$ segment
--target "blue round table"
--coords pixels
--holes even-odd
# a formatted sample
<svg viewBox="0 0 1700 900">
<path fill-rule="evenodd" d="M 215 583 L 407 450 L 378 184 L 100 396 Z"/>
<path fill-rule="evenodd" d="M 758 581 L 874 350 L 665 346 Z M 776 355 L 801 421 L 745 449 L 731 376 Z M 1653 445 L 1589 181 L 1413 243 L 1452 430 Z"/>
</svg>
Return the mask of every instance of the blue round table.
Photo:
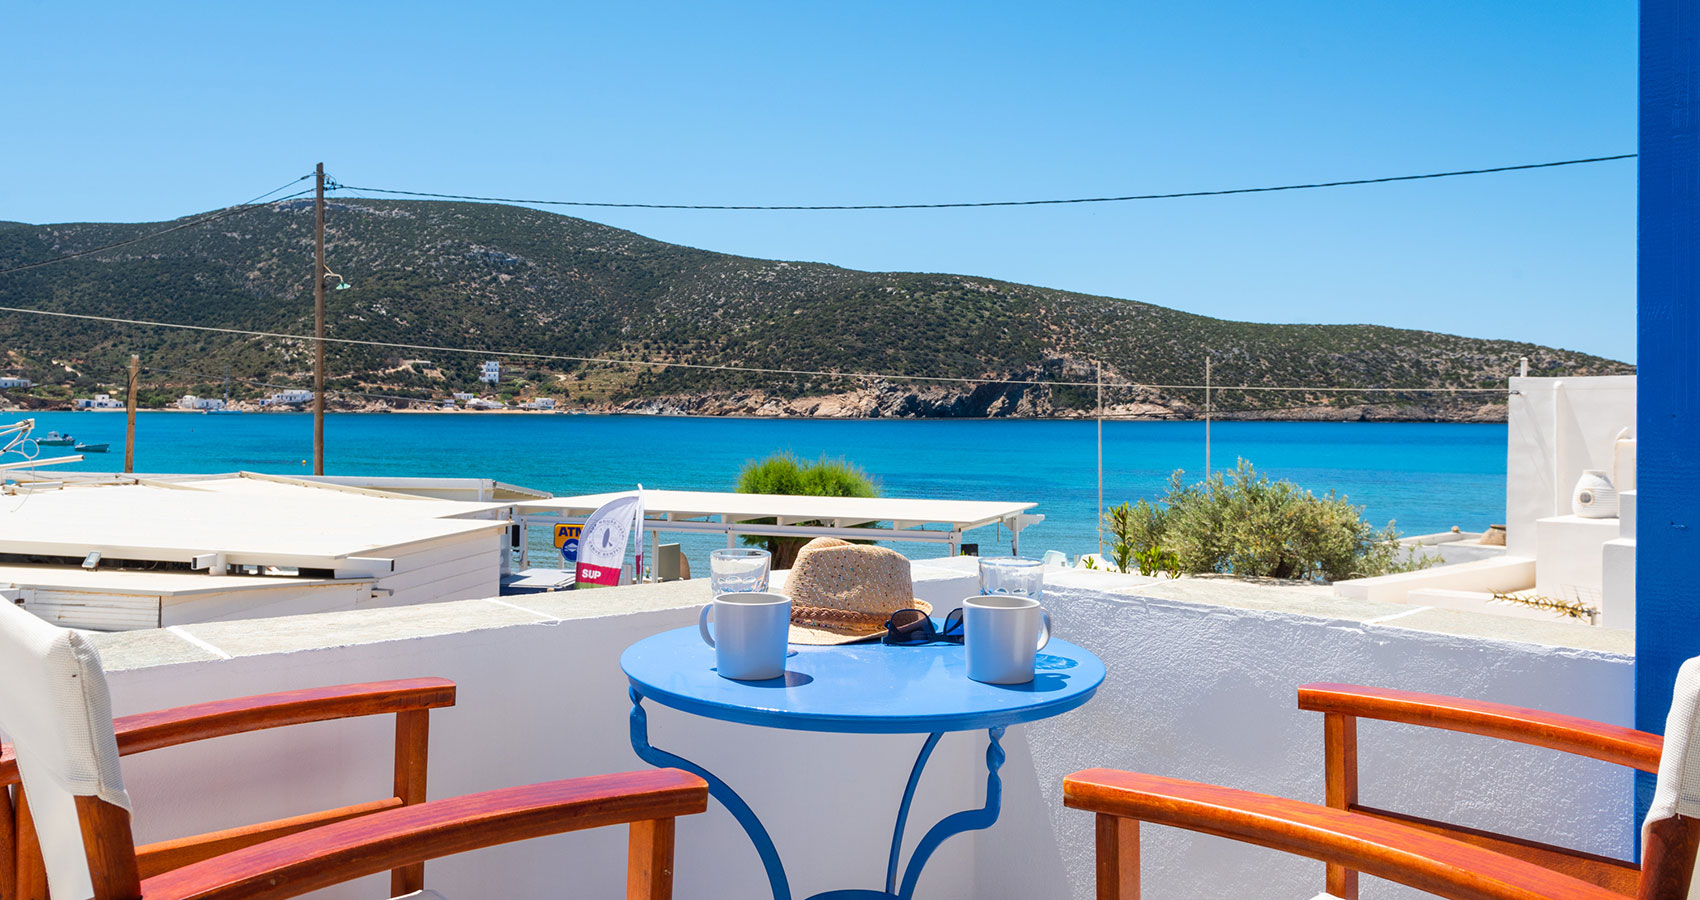
<svg viewBox="0 0 1700 900">
<path fill-rule="evenodd" d="M 1102 662 L 1088 650 L 1055 638 L 1037 656 L 1035 681 L 1021 685 L 990 685 L 968 680 L 963 646 L 943 643 L 916 647 L 888 646 L 877 642 L 832 646 L 794 646 L 783 678 L 745 683 L 722 678 L 715 672 L 715 651 L 703 643 L 695 626 L 660 633 L 633 644 L 622 654 L 621 665 L 630 682 L 632 747 L 641 759 L 655 766 L 680 768 L 700 775 L 749 835 L 766 869 L 775 900 L 791 900 L 789 882 L 769 834 L 747 804 L 724 782 L 695 763 L 649 745 L 644 699 L 694 715 L 755 726 L 838 733 L 927 734 L 899 805 L 884 890 L 839 890 L 816 895 L 812 900 L 911 897 L 926 861 L 944 840 L 962 832 L 990 827 L 997 820 L 1001 803 L 1002 734 L 1007 726 L 1052 717 L 1081 706 L 1091 698 L 1106 674 Z M 984 808 L 949 815 L 922 836 L 898 882 L 898 863 L 908 811 L 926 763 L 944 732 L 987 729 L 987 793 Z"/>
</svg>

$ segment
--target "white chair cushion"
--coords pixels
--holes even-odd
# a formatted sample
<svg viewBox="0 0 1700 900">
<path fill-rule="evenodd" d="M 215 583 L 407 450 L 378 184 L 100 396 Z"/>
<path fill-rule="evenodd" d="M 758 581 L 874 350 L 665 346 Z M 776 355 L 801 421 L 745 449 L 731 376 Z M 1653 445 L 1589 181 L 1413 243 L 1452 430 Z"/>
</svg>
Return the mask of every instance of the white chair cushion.
<svg viewBox="0 0 1700 900">
<path fill-rule="evenodd" d="M 96 652 L 78 633 L 51 625 L 14 604 L 0 600 L 0 731 L 13 743 L 21 776 L 44 856 L 51 895 L 66 900 L 86 900 L 94 895 L 73 798 L 91 795 L 128 810 L 130 805 L 121 777 L 106 682 Z"/>
<path fill-rule="evenodd" d="M 1651 823 L 1681 814 L 1686 817 L 1700 817 L 1700 741 L 1696 733 L 1700 730 L 1700 656 L 1685 662 L 1679 670 L 1666 723 L 1664 741 L 1654 796 L 1643 826 L 1643 840 Z"/>
<path fill-rule="evenodd" d="M 1647 841 L 1650 827 L 1655 822 L 1675 816 L 1700 817 L 1700 656 L 1686 661 L 1679 670 L 1665 727 L 1664 741 L 1654 795 L 1642 831 L 1643 846 Z M 1700 877 L 1691 882 L 1688 897 L 1700 900 Z"/>
</svg>

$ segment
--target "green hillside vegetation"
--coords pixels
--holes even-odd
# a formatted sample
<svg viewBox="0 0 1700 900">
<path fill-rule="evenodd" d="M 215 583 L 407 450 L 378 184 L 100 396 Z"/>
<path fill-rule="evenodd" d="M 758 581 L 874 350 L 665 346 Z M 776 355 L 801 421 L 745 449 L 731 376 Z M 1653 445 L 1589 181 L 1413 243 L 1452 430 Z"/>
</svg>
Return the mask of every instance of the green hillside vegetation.
<svg viewBox="0 0 1700 900">
<path fill-rule="evenodd" d="M 505 358 L 497 351 L 712 365 L 953 377 L 1090 381 L 1101 359 L 1106 380 L 1162 385 L 1198 385 L 1210 352 L 1216 384 L 1499 387 L 1525 356 L 1533 374 L 1592 375 L 1634 371 L 1623 363 L 1542 346 L 1365 325 L 1266 325 L 1218 320 L 1149 304 L 959 275 L 861 272 L 820 264 L 749 259 L 673 245 L 587 221 L 519 207 L 468 203 L 338 199 L 329 203 L 327 260 L 353 287 L 327 293 L 331 337 L 488 350 L 489 355 L 331 344 L 327 350 L 332 389 L 423 399 L 477 388 L 476 367 L 483 358 L 504 358 L 514 377 L 502 386 L 506 396 L 549 395 L 580 403 L 623 403 L 696 394 L 762 391 L 783 397 L 822 396 L 869 387 L 864 380 Z M 312 333 L 310 200 L 267 206 L 105 253 L 0 277 L 0 305 L 291 334 Z M 240 397 L 310 384 L 311 348 L 306 342 L 0 313 L 0 368 L 83 393 L 119 385 L 129 352 L 142 354 L 148 384 L 164 394 L 216 391 L 228 364 Z M 1397 406 L 1414 418 L 1467 416 L 1491 400 L 1477 396 L 1257 393 L 1225 391 L 1216 396 L 1218 410 L 1273 413 L 1297 407 Z M 0 269 L 158 231 L 161 224 L 80 224 L 0 226 Z M 1090 410 L 1096 396 L 1091 386 L 948 386 L 896 379 L 894 389 L 952 393 L 923 414 L 981 415 L 994 400 L 1032 395 L 1055 410 Z M 1188 416 L 1202 404 L 1202 392 L 1175 387 L 1107 391 L 1107 403 L 1145 402 Z"/>
</svg>

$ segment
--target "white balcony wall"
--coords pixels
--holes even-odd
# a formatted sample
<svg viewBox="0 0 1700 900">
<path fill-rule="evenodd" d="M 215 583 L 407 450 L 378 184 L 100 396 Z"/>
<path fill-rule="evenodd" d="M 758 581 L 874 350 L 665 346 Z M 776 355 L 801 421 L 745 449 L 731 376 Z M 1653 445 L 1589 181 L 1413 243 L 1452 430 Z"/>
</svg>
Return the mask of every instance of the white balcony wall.
<svg viewBox="0 0 1700 900">
<path fill-rule="evenodd" d="M 1322 798 L 1322 717 L 1294 709 L 1294 686 L 1307 681 L 1336 680 L 1483 697 L 1626 724 L 1633 708 L 1631 664 L 1623 632 L 1307 595 L 1286 604 L 1142 597 L 1196 586 L 1068 572 L 1048 594 L 1058 633 L 1102 655 L 1110 675 L 1098 697 L 1081 710 L 1008 733 L 1003 817 L 995 828 L 946 842 L 920 882 L 919 898 L 1084 898 L 1092 895 L 1092 816 L 1061 807 L 1061 778 L 1077 769 L 1109 765 L 1313 800 Z M 469 601 L 99 636 L 119 714 L 211 699 L 314 685 L 426 675 L 450 677 L 460 685 L 458 706 L 432 713 L 430 774 L 433 797 L 542 780 L 643 767 L 629 749 L 626 687 L 616 661 L 624 646 L 650 633 L 692 623 L 707 587 L 689 582 L 597 592 Z M 700 762 L 729 780 L 763 816 L 791 872 L 794 896 L 881 883 L 892 819 L 919 737 L 817 735 L 752 729 L 697 719 L 648 703 L 653 743 Z M 1364 802 L 1606 853 L 1627 854 L 1632 831 L 1629 777 L 1613 767 L 1479 738 L 1364 722 L 1361 733 Z M 283 729 L 126 758 L 125 766 L 143 842 L 375 798 L 390 788 L 391 720 L 373 719 Z M 450 897 L 500 897 L 620 896 L 625 830 L 617 828 L 488 850 L 427 865 L 427 884 Z M 1322 888 L 1321 864 L 1149 826 L 1144 837 L 1147 896 L 1157 898 L 1309 898 Z M 711 813 L 680 821 L 676 896 L 685 900 L 768 896 L 757 857 L 729 815 L 711 804 Z M 912 816 L 909 847 L 942 815 L 982 803 L 984 735 L 952 735 L 936 752 Z M 380 897 L 388 882 L 378 878 L 333 892 L 336 897 Z M 1370 881 L 1366 899 L 1414 894 Z M 949 593 L 948 577 L 929 580 L 928 593 Z"/>
</svg>

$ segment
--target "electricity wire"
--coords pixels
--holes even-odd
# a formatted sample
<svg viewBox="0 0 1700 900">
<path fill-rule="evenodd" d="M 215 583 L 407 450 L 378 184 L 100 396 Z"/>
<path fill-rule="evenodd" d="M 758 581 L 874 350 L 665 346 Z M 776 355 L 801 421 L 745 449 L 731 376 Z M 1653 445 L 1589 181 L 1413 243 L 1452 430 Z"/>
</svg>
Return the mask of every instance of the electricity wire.
<svg viewBox="0 0 1700 900">
<path fill-rule="evenodd" d="M 0 270 L 0 276 L 108 251 L 131 245 L 172 233 L 212 222 L 253 208 L 265 198 L 313 176 L 309 174 L 244 202 L 223 208 L 210 214 L 151 233 L 100 247 L 70 253 L 48 259 L 16 266 Z M 270 205 L 298 197 L 311 191 L 302 190 L 270 201 L 264 205 Z"/>
<path fill-rule="evenodd" d="M 789 211 L 882 210 L 1007 207 L 1101 203 L 1202 197 L 1344 187 L 1553 168 L 1636 158 L 1635 153 L 1616 155 L 1484 168 L 1325 182 L 1213 190 L 1057 199 L 962 202 L 831 205 L 826 204 L 790 205 L 685 204 L 524 199 L 427 192 L 336 184 L 334 188 L 359 192 L 415 197 L 515 204 L 579 207 L 701 210 Z"/>
<path fill-rule="evenodd" d="M 1317 183 L 1127 196 L 984 202 L 838 205 L 719 205 L 626 203 L 502 198 L 353 186 L 328 178 L 326 189 L 487 202 L 589 207 L 715 210 L 854 210 L 968 208 L 1072 204 L 1216 196 L 1350 186 L 1560 167 L 1635 158 L 1636 153 L 1487 168 Z M 1075 386 L 1094 386 L 1098 382 L 1048 379 L 981 378 L 794 369 L 532 353 L 327 337 L 327 343 L 434 352 L 461 353 L 519 359 L 614 365 L 655 369 L 675 368 L 768 375 L 871 381 L 917 381 L 934 383 Z M 1361 387 L 1164 384 L 1136 382 L 1106 382 L 1103 387 L 1173 390 L 1218 390 L 1337 393 L 1363 392 L 1422 393 L 1500 393 L 1505 388 L 1365 386 Z M 217 220 L 251 208 L 264 199 L 314 175 L 307 174 L 252 199 L 160 231 L 100 247 L 4 269 L 2 275 L 108 251 Z M 312 341 L 311 336 L 1 306 L 0 311 L 137 326 L 170 328 L 283 340 Z M 346 394 L 412 401 L 416 398 L 342 391 Z M 267 202 L 272 205 L 306 194 L 306 189 Z"/>
</svg>

